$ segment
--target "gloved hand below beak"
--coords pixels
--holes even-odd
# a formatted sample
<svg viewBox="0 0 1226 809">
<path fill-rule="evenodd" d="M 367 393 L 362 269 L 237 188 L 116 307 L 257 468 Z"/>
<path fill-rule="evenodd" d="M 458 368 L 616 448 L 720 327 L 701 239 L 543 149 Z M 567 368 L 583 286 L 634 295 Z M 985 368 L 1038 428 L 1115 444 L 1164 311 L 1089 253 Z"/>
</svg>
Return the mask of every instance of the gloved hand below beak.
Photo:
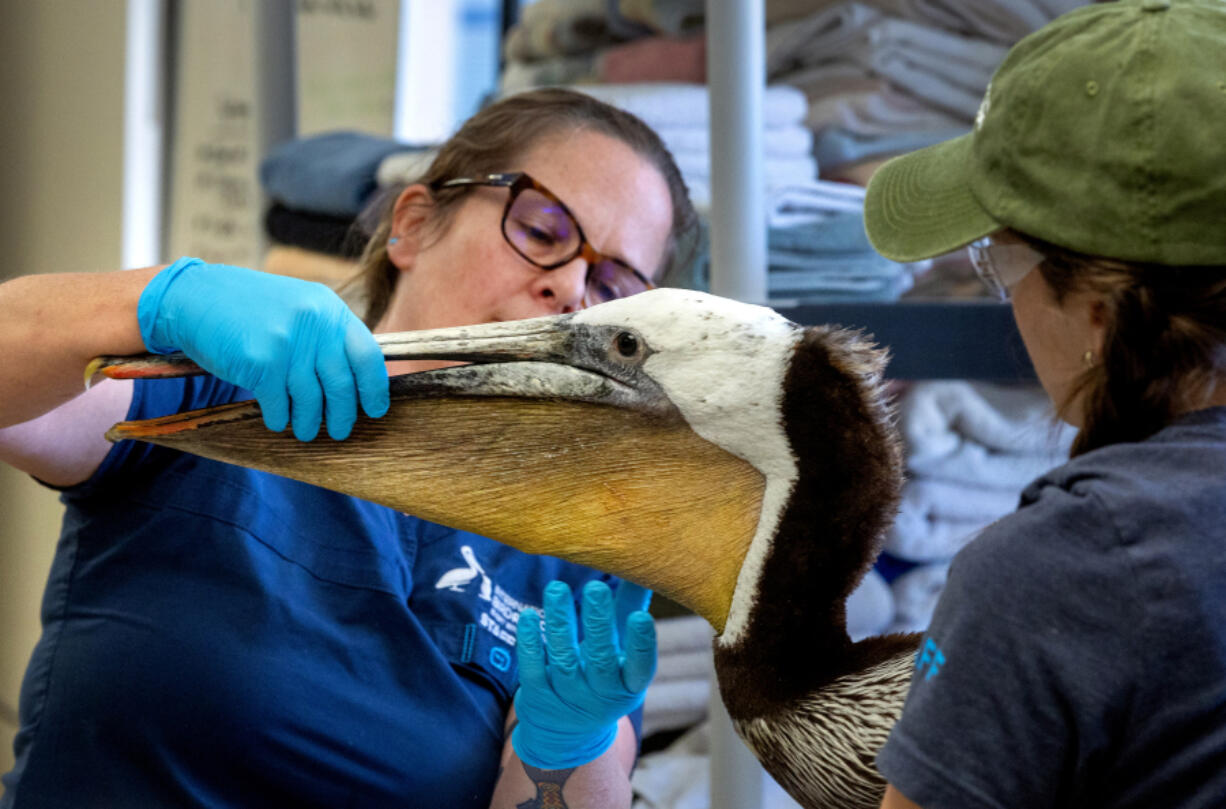
<svg viewBox="0 0 1226 809">
<path fill-rule="evenodd" d="M 588 763 L 604 753 L 616 737 L 618 721 L 641 704 L 656 667 L 656 639 L 653 618 L 643 610 L 650 599 L 650 591 L 624 582 L 620 584 L 617 601 L 603 582 L 590 582 L 584 587 L 581 610 L 584 639 L 580 642 L 571 588 L 557 580 L 546 587 L 544 599 L 545 644 L 541 644 L 540 619 L 534 609 L 520 613 L 517 632 L 520 684 L 515 700 L 518 722 L 512 735 L 513 747 L 523 762 L 542 769 L 563 769 Z"/>
<path fill-rule="evenodd" d="M 165 353 L 180 350 L 215 376 L 254 393 L 268 429 L 279 432 L 292 421 L 294 436 L 303 441 L 314 439 L 325 416 L 328 434 L 336 440 L 347 438 L 356 419 L 358 402 L 370 417 L 385 415 L 389 406 L 388 376 L 382 353 L 372 334 L 337 295 L 321 284 L 225 265 L 214 265 L 184 257 L 156 275 L 143 291 L 138 304 L 138 320 L 143 340 L 150 351 Z"/>
</svg>

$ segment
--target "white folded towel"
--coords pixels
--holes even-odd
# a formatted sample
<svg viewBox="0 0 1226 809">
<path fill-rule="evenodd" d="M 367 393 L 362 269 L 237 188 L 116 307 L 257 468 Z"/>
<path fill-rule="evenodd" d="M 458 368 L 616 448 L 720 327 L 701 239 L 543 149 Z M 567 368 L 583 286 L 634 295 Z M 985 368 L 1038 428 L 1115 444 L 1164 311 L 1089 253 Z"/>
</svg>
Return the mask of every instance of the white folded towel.
<svg viewBox="0 0 1226 809">
<path fill-rule="evenodd" d="M 812 129 L 799 125 L 790 126 L 766 128 L 763 133 L 763 150 L 767 159 L 779 158 L 812 157 L 814 141 Z M 674 154 L 710 154 L 710 128 L 694 126 L 670 126 L 656 128 L 657 133 L 670 151 Z"/>
<path fill-rule="evenodd" d="M 763 160 L 763 174 L 767 189 L 800 182 L 817 182 L 817 162 L 812 156 L 788 157 L 768 157 Z M 710 181 L 710 157 L 709 153 L 673 152 L 673 158 L 688 184 L 692 180 L 697 183 Z"/>
<path fill-rule="evenodd" d="M 571 89 L 586 93 L 637 116 L 656 129 L 672 127 L 708 127 L 710 122 L 709 93 L 706 85 L 664 82 L 630 84 L 574 84 Z M 776 84 L 766 87 L 763 97 L 763 119 L 765 129 L 780 128 L 801 124 L 807 115 L 808 103 L 804 93 L 794 87 Z"/>
<path fill-rule="evenodd" d="M 711 650 L 715 630 L 701 617 L 694 614 L 656 620 L 657 648 L 661 654 L 680 651 Z"/>
<path fill-rule="evenodd" d="M 771 189 L 767 196 L 768 221 L 771 226 L 782 227 L 823 221 L 833 214 L 845 212 L 862 213 L 864 208 L 865 188 L 853 184 L 822 180 L 814 180 L 807 182 L 789 182 Z"/>
<path fill-rule="evenodd" d="M 891 585 L 896 606 L 895 617 L 890 627 L 889 632 L 924 632 L 930 623 L 937 602 L 946 582 L 949 568 L 949 562 L 939 562 L 919 566 L 898 576 Z"/>
<path fill-rule="evenodd" d="M 766 75 L 773 79 L 781 74 L 824 61 L 835 60 L 862 40 L 868 27 L 882 18 L 882 12 L 860 2 L 844 2 L 826 7 L 810 15 L 769 28 L 766 33 Z"/>
<path fill-rule="evenodd" d="M 1050 401 L 1038 386 L 1008 386 L 942 380 L 917 383 L 908 390 L 899 403 L 899 423 L 908 456 L 917 459 L 951 456 L 966 442 L 977 443 L 995 451 L 1028 454 L 1057 454 L 1070 438 L 1072 429 L 1053 420 Z"/>
<path fill-rule="evenodd" d="M 870 570 L 863 580 L 847 599 L 846 606 L 846 623 L 848 635 L 855 641 L 885 632 L 889 626 L 895 611 L 893 595 L 889 585 L 881 574 L 874 570 Z"/>
<path fill-rule="evenodd" d="M 943 456 L 909 456 L 906 461 L 908 471 L 917 479 L 950 483 L 972 488 L 999 489 L 1017 494 L 1030 482 L 1049 470 L 1063 463 L 1067 458 L 1067 445 L 1062 445 L 1047 453 L 1016 453 L 998 452 L 980 444 L 963 442 L 952 452 Z"/>
<path fill-rule="evenodd" d="M 649 685 L 643 702 L 642 733 L 644 738 L 656 732 L 681 729 L 692 726 L 706 719 L 711 690 L 714 682 L 713 678 L 661 681 L 654 681 Z"/>
<path fill-rule="evenodd" d="M 974 522 L 987 523 L 1016 510 L 1021 489 L 975 487 L 918 477 L 904 483 L 900 505 L 900 513 L 908 513 L 927 521 Z"/>
<path fill-rule="evenodd" d="M 653 683 L 687 680 L 707 680 L 712 678 L 714 673 L 713 660 L 713 647 L 709 644 L 702 650 L 662 651 L 658 653 L 657 667 Z"/>
<path fill-rule="evenodd" d="M 1016 509 L 1020 493 L 982 488 L 972 488 L 944 482 L 915 479 L 904 484 L 898 513 L 887 533 L 885 549 L 896 557 L 913 562 L 924 562 L 950 559 L 983 528 Z"/>
</svg>

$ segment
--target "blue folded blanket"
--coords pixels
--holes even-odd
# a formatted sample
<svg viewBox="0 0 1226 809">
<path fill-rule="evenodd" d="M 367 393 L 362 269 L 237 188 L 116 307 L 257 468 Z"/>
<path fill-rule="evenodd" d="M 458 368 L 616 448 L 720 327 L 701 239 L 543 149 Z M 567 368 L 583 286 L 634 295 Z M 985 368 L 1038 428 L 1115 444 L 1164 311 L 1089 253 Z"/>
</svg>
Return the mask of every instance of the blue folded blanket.
<svg viewBox="0 0 1226 809">
<path fill-rule="evenodd" d="M 408 150 L 414 147 L 395 139 L 352 131 L 338 131 L 291 140 L 274 147 L 260 165 L 260 180 L 265 191 L 274 200 L 292 209 L 336 216 L 354 216 L 360 212 L 376 188 L 376 172 L 381 161 L 391 154 Z"/>
</svg>

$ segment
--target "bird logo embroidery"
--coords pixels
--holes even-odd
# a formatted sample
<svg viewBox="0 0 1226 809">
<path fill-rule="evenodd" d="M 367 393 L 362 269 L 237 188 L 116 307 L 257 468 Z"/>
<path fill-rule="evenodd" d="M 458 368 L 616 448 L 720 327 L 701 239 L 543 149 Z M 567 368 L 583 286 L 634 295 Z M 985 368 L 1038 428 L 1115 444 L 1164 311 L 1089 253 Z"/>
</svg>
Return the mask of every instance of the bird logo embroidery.
<svg viewBox="0 0 1226 809">
<path fill-rule="evenodd" d="M 445 589 L 459 593 L 466 592 L 465 587 L 479 577 L 481 581 L 479 598 L 485 601 L 490 601 L 492 597 L 492 585 L 491 581 L 478 561 L 472 547 L 464 544 L 460 549 L 461 555 L 466 563 L 465 567 L 455 568 L 444 573 L 435 584 L 436 589 Z"/>
</svg>

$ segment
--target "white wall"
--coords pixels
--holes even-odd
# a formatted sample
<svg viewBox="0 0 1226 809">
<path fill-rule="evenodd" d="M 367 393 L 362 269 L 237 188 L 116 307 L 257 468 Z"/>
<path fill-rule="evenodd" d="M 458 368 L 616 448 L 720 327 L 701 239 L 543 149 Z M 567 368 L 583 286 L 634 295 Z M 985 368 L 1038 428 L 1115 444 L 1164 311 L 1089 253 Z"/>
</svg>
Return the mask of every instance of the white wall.
<svg viewBox="0 0 1226 809">
<path fill-rule="evenodd" d="M 119 267 L 121 247 L 123 65 L 126 4 L 124 0 L 24 0 L 5 4 L 0 31 L 0 229 L 4 258 L 0 265 L 0 280 L 29 272 L 112 269 Z M 60 509 L 55 495 L 7 467 L 0 467 L 0 702 L 15 706 L 20 678 L 38 634 L 38 606 L 58 531 Z M 0 718 L 0 773 L 11 769 L 13 727 Z"/>
</svg>

